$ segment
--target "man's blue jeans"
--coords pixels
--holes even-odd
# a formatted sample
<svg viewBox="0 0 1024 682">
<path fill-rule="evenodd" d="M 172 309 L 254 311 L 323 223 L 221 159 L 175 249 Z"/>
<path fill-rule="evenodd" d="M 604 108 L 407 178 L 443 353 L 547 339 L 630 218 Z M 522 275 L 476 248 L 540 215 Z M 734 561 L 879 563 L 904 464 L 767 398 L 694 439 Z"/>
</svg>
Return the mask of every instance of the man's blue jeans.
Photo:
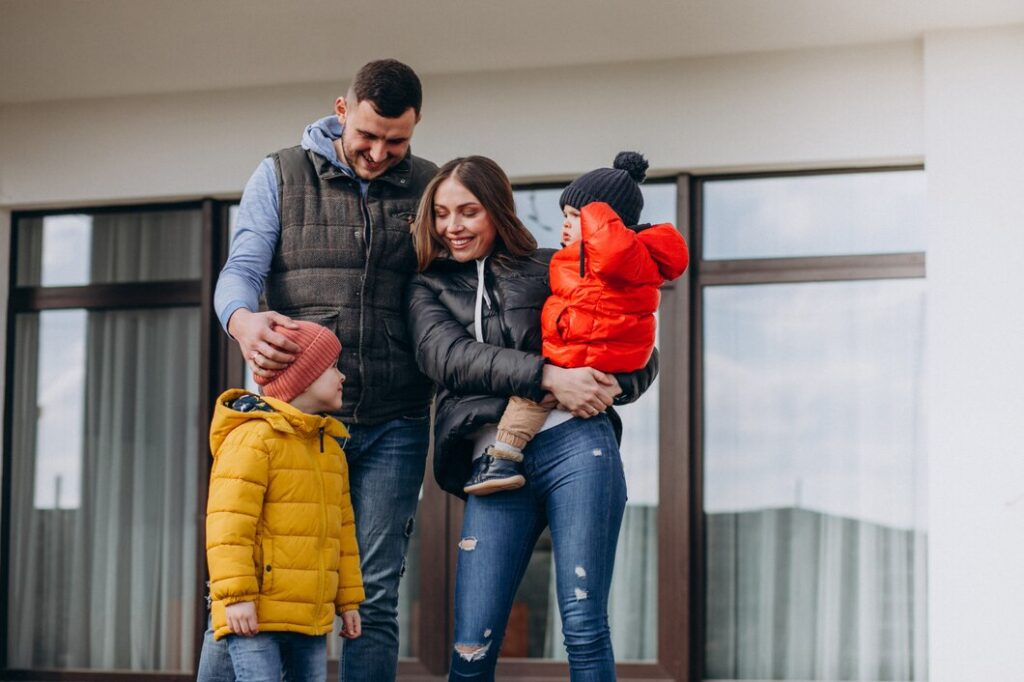
<svg viewBox="0 0 1024 682">
<path fill-rule="evenodd" d="M 607 613 L 607 605 L 618 534 L 627 497 L 620 455 L 608 417 L 601 415 L 588 420 L 574 419 L 538 434 L 525 449 L 524 462 L 527 484 L 521 489 L 468 499 L 459 546 L 455 601 L 455 641 L 449 680 L 493 680 L 495 667 L 514 598 L 538 538 L 545 526 L 550 526 L 556 573 L 556 587 L 572 681 L 603 682 L 616 679 Z"/>
<path fill-rule="evenodd" d="M 351 491 L 366 599 L 360 606 L 362 634 L 357 640 L 343 640 L 339 680 L 343 682 L 390 682 L 396 678 L 399 642 L 398 623 L 398 588 L 422 483 L 429 438 L 429 418 L 425 415 L 420 418 L 400 418 L 373 426 L 354 425 L 349 427 L 351 438 L 341 443 L 347 455 Z M 211 632 L 206 633 L 196 682 L 230 682 L 234 680 L 224 641 L 214 642 Z"/>
<path fill-rule="evenodd" d="M 280 682 L 283 676 L 289 682 L 324 682 L 326 675 L 326 645 L 325 636 L 313 636 L 287 632 L 267 632 L 249 636 L 231 635 L 225 638 L 236 678 L 240 682 Z"/>
</svg>

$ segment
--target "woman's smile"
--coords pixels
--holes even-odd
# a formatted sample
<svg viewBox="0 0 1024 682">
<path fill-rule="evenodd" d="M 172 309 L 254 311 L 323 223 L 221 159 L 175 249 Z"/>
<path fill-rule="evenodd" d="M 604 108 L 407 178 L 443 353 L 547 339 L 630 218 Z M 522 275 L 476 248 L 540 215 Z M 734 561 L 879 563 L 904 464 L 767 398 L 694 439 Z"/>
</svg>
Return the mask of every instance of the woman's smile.
<svg viewBox="0 0 1024 682">
<path fill-rule="evenodd" d="M 471 243 L 473 239 L 472 237 L 457 237 L 459 238 L 448 237 L 447 242 L 452 250 L 461 250 Z"/>
</svg>

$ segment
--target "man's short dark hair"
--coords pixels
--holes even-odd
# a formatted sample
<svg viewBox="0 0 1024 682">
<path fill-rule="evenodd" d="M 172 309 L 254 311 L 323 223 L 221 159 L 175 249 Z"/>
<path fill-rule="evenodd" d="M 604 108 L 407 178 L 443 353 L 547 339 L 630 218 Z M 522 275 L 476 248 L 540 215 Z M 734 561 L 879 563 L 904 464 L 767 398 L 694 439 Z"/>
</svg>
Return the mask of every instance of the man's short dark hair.
<svg viewBox="0 0 1024 682">
<path fill-rule="evenodd" d="M 422 101 L 422 85 L 416 73 L 408 66 L 394 59 L 384 59 L 367 63 L 357 72 L 349 91 L 354 95 L 356 102 L 366 100 L 370 102 L 378 114 L 387 118 L 398 118 L 410 108 L 414 109 L 415 115 L 419 118 Z"/>
</svg>

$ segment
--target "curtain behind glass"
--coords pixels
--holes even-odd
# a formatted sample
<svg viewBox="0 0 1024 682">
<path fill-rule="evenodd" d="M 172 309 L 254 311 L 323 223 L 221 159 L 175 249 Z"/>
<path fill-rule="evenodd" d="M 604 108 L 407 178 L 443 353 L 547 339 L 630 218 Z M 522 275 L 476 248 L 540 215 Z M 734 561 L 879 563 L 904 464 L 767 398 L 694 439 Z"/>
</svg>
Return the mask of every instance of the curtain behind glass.
<svg viewBox="0 0 1024 682">
<path fill-rule="evenodd" d="M 926 533 L 793 508 L 710 514 L 707 518 L 708 555 L 706 676 L 713 679 L 858 680 L 927 680 L 926 624 Z"/>
<path fill-rule="evenodd" d="M 83 329 L 85 353 L 77 365 L 64 367 L 57 381 L 79 380 L 85 405 L 80 422 L 60 423 L 72 443 L 80 435 L 79 500 L 69 508 L 37 508 L 35 495 L 38 449 L 39 402 L 41 393 L 39 316 L 69 314 L 65 311 L 18 316 L 15 337 L 15 366 L 13 403 L 11 553 L 9 666 L 13 668 L 63 668 L 183 671 L 192 669 L 196 601 L 197 491 L 198 470 L 199 312 L 197 308 L 89 312 Z M 187 249 L 131 240 L 142 219 L 135 214 L 102 216 L 103 227 L 93 230 L 91 272 L 106 279 L 150 277 L 164 270 L 191 271 L 200 258 L 198 241 Z M 42 233 L 38 228 L 20 231 L 19 274 L 37 280 L 41 249 L 24 241 Z M 183 231 L 193 230 L 200 214 L 178 214 Z M 160 231 L 171 230 L 157 213 Z"/>
<path fill-rule="evenodd" d="M 20 316 L 16 339 L 18 357 L 15 389 L 12 488 L 11 621 L 10 667 L 158 670 L 188 670 L 193 660 L 192 632 L 195 615 L 196 482 L 198 473 L 196 413 L 199 319 L 197 309 L 171 309 L 159 311 L 92 312 L 88 316 L 84 424 L 66 424 L 68 430 L 84 429 L 81 474 L 81 500 L 77 509 L 34 508 L 34 490 L 37 381 L 32 349 L 38 348 L 38 316 Z"/>
<path fill-rule="evenodd" d="M 200 279 L 201 229 L 201 212 L 194 209 L 173 211 L 159 211 L 139 213 L 96 214 L 92 219 L 92 243 L 91 282 L 117 282 Z"/>
</svg>

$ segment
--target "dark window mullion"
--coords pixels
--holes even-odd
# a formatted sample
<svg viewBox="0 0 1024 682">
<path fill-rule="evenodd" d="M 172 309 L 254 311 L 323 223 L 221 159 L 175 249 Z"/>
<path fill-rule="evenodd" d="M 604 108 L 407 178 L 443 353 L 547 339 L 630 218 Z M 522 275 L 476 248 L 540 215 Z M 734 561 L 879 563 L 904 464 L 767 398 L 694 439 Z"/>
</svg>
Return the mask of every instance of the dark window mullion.
<svg viewBox="0 0 1024 682">
<path fill-rule="evenodd" d="M 926 274 L 925 253 L 892 254 L 733 260 L 702 260 L 699 269 L 699 285 L 761 284 L 882 279 L 921 278 Z"/>
<path fill-rule="evenodd" d="M 771 178 L 800 177 L 812 177 L 817 176 L 858 174 L 900 171 L 919 171 L 924 169 L 923 164 L 904 164 L 906 165 L 853 167 L 846 166 L 831 168 L 812 168 L 804 169 L 726 173 L 702 176 L 698 181 L 697 192 L 702 192 L 704 183 L 737 180 L 753 180 Z"/>
<path fill-rule="evenodd" d="M 11 312 L 20 312 L 75 308 L 96 309 L 143 308 L 202 305 L 202 280 L 175 280 L 171 281 L 139 282 L 63 287 L 17 287 L 11 294 Z"/>
</svg>

